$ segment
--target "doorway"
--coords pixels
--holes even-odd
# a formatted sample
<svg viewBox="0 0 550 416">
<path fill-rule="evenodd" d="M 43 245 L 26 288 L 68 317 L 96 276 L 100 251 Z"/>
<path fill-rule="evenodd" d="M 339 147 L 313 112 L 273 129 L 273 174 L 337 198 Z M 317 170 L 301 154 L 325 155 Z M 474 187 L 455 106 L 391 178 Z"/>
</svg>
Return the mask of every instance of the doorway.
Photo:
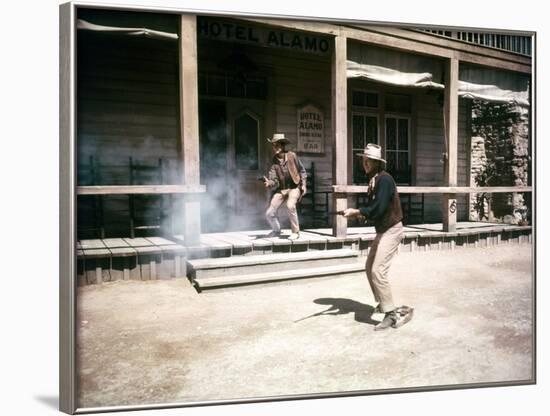
<svg viewBox="0 0 550 416">
<path fill-rule="evenodd" d="M 199 103 L 199 114 L 201 183 L 205 184 L 207 189 L 201 201 L 201 225 L 203 232 L 218 232 L 244 230 L 250 230 L 267 227 L 264 215 L 268 200 L 268 193 L 259 178 L 266 174 L 269 167 L 266 158 L 266 142 L 264 130 L 264 122 L 265 114 L 263 101 L 244 99 L 228 99 L 224 100 L 201 99 Z"/>
</svg>

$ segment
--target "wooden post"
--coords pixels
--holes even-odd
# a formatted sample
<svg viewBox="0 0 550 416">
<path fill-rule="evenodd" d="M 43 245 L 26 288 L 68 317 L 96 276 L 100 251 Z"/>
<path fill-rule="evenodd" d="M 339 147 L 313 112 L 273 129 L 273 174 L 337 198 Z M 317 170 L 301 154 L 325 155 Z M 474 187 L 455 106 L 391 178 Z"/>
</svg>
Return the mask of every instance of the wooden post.
<svg viewBox="0 0 550 416">
<path fill-rule="evenodd" d="M 445 186 L 457 186 L 458 142 L 458 83 L 459 61 L 455 58 L 450 58 L 447 62 L 445 74 L 445 94 L 444 107 L 445 135 L 447 147 L 447 156 L 445 159 Z M 455 232 L 457 219 L 457 203 L 456 194 L 443 194 L 443 200 L 442 213 L 443 231 L 448 232 Z"/>
<path fill-rule="evenodd" d="M 196 35 L 196 15 L 181 15 L 180 38 L 180 121 L 181 153 L 183 172 L 183 182 L 187 185 L 200 185 L 199 133 L 198 106 L 197 42 Z M 200 202 L 196 196 L 186 196 L 184 204 L 184 241 L 187 246 L 199 245 L 200 241 L 201 226 L 200 209 Z"/>
<path fill-rule="evenodd" d="M 347 56 L 347 38 L 343 36 L 335 36 L 334 49 L 332 61 L 332 131 L 334 140 L 333 153 L 333 180 L 338 185 L 348 185 L 348 156 L 347 117 L 347 68 L 346 64 Z M 342 237 L 347 234 L 347 219 L 337 214 L 333 219 L 333 236 Z M 337 211 L 347 209 L 347 195 L 334 192 L 333 197 L 333 210 Z"/>
</svg>

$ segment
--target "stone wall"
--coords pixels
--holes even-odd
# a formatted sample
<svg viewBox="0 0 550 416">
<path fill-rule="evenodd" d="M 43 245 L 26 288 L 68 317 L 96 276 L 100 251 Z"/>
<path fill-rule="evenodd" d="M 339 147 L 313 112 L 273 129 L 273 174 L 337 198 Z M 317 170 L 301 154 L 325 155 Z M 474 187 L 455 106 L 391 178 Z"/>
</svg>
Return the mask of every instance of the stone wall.
<svg viewBox="0 0 550 416">
<path fill-rule="evenodd" d="M 530 186 L 530 157 L 529 114 L 527 109 L 507 104 L 500 104 L 474 101 L 472 107 L 472 127 L 470 180 L 472 186 Z M 531 193 L 521 194 L 496 193 L 491 195 L 485 194 L 472 194 L 470 202 L 470 219 L 519 224 L 530 223 L 531 207 Z"/>
</svg>

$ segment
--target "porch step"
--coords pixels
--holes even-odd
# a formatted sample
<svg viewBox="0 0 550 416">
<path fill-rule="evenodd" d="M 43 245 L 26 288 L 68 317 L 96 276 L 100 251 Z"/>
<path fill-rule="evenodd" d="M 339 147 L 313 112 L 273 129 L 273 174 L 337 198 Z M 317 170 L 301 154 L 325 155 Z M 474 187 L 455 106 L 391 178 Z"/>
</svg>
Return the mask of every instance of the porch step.
<svg viewBox="0 0 550 416">
<path fill-rule="evenodd" d="M 356 262 L 352 263 L 322 267 L 307 268 L 301 269 L 255 274 L 231 276 L 221 276 L 197 279 L 193 282 L 198 291 L 209 289 L 218 289 L 226 287 L 277 282 L 290 280 L 319 277 L 325 276 L 359 272 L 364 270 L 365 266 L 363 262 Z"/>
<path fill-rule="evenodd" d="M 244 284 L 248 283 L 291 279 L 316 275 L 338 273 L 339 269 L 346 270 L 350 267 L 357 267 L 359 252 L 348 249 L 339 249 L 337 250 L 311 251 L 295 253 L 286 253 L 250 256 L 243 256 L 223 258 L 188 260 L 189 279 L 200 287 Z M 329 273 L 324 273 L 323 270 L 329 270 Z"/>
</svg>

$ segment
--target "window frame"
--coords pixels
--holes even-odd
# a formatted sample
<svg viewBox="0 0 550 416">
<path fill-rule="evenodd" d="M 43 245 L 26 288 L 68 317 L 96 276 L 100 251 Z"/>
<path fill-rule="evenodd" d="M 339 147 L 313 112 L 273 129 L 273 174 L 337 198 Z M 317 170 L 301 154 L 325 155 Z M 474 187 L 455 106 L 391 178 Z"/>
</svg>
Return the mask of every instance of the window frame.
<svg viewBox="0 0 550 416">
<path fill-rule="evenodd" d="M 261 167 L 261 142 L 260 144 L 261 136 L 261 129 L 262 117 L 261 117 L 250 109 L 243 109 L 235 114 L 231 119 L 231 135 L 232 159 L 233 159 L 232 163 L 236 171 L 241 172 L 251 172 L 258 171 Z M 257 159 L 257 169 L 245 169 L 239 168 L 237 163 L 236 134 L 236 124 L 237 120 L 244 116 L 248 116 L 256 122 L 257 144 L 256 161 Z"/>
</svg>

